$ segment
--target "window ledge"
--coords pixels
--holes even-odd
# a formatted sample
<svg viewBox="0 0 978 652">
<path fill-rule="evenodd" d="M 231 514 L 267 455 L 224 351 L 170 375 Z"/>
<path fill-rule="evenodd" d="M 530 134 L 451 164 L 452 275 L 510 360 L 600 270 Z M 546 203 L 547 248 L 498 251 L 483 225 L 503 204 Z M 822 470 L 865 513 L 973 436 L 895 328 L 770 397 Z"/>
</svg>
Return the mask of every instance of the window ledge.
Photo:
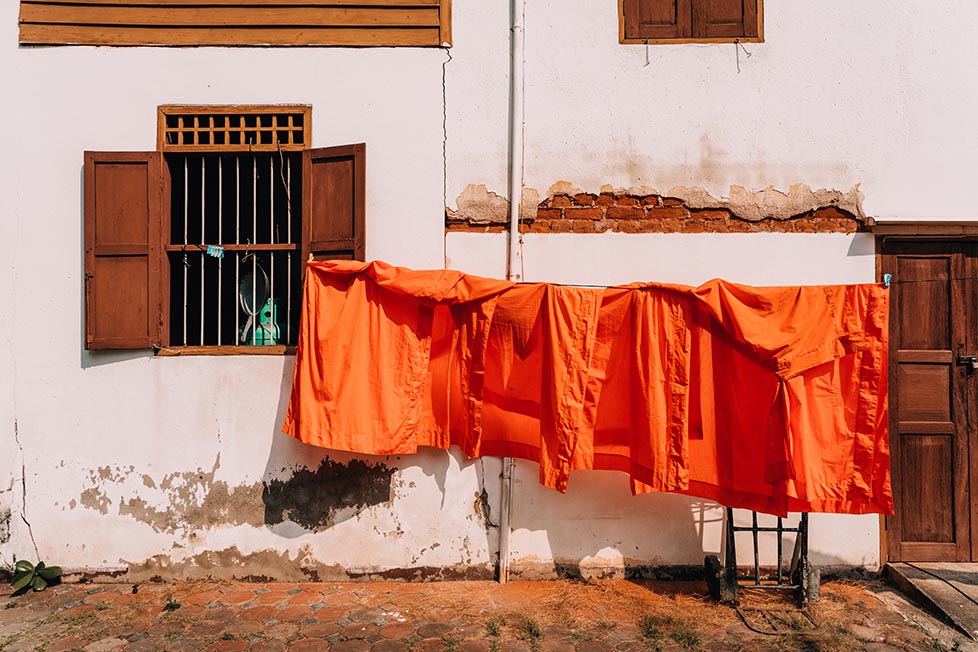
<svg viewBox="0 0 978 652">
<path fill-rule="evenodd" d="M 268 346 L 190 346 L 162 347 L 154 348 L 155 355 L 165 357 L 190 356 L 212 356 L 269 355 L 273 356 L 294 355 L 296 351 L 296 346 L 274 345 Z"/>
</svg>

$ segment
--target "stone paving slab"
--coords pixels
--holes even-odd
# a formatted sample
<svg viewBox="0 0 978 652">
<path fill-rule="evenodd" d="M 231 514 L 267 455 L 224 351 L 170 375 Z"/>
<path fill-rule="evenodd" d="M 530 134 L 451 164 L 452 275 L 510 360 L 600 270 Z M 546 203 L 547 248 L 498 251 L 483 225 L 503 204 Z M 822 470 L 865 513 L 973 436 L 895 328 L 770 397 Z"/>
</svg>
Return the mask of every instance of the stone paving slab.
<svg viewBox="0 0 978 652">
<path fill-rule="evenodd" d="M 882 582 L 830 582 L 822 586 L 822 601 L 808 609 L 817 626 L 768 636 L 749 630 L 733 608 L 712 603 L 699 583 L 562 580 L 550 582 L 512 582 L 502 586 L 489 582 L 295 584 L 194 581 L 138 585 L 69 583 L 0 600 L 0 652 L 269 651 L 300 652 L 644 652 L 688 650 L 800 651 L 911 650 L 934 652 L 977 649 L 967 641 L 900 598 Z M 784 607 L 779 597 L 744 592 L 755 608 Z"/>
</svg>

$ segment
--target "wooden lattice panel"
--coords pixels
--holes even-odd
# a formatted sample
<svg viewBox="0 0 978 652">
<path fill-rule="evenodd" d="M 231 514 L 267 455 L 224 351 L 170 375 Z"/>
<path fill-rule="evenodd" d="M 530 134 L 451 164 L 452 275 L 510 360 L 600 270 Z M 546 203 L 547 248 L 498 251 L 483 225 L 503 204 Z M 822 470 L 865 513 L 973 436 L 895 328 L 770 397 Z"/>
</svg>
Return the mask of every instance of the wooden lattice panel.
<svg viewBox="0 0 978 652">
<path fill-rule="evenodd" d="M 307 149 L 311 141 L 311 107 L 304 105 L 271 105 L 267 106 L 160 106 L 158 117 L 158 150 L 163 151 L 273 151 L 277 150 L 292 151 Z"/>
</svg>

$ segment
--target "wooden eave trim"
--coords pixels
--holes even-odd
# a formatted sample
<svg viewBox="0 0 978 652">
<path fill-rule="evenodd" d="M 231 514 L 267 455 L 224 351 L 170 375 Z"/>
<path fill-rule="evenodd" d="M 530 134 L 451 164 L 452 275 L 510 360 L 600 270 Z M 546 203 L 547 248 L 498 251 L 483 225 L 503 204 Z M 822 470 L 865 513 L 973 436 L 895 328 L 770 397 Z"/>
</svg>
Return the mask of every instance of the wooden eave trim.
<svg viewBox="0 0 978 652">
<path fill-rule="evenodd" d="M 151 5 L 157 7 L 180 6 L 216 6 L 225 5 L 234 8 L 262 7 L 279 5 L 311 7 L 353 6 L 358 7 L 416 7 L 425 8 L 438 7 L 440 0 L 152 0 Z M 129 6 L 135 4 L 148 4 L 135 0 L 22 0 L 22 2 L 34 4 L 90 5 L 113 6 Z"/>
<path fill-rule="evenodd" d="M 870 218 L 866 219 L 866 225 L 875 236 L 892 236 L 930 238 L 978 238 L 978 221 L 906 221 L 902 220 L 880 221 Z"/>
<path fill-rule="evenodd" d="M 82 45 L 187 47 L 212 46 L 408 47 L 447 47 L 451 45 L 450 0 L 155 0 L 153 5 L 134 3 L 130 0 L 21 0 L 19 20 L 19 42 L 24 45 Z"/>
</svg>

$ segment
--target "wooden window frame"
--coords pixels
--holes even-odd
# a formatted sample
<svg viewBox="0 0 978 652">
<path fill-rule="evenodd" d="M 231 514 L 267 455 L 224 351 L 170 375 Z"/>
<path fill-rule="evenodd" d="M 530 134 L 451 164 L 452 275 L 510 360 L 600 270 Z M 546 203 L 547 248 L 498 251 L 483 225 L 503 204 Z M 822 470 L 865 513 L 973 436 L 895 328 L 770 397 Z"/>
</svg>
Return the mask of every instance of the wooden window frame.
<svg viewBox="0 0 978 652">
<path fill-rule="evenodd" d="M 652 33 L 647 30 L 644 35 L 638 23 L 638 5 L 641 0 L 618 0 L 619 40 L 620 44 L 696 44 L 748 42 L 755 43 L 764 42 L 763 0 L 745 0 L 756 13 L 755 19 L 745 19 L 744 33 L 727 35 L 713 36 L 698 32 L 706 31 L 704 13 L 705 0 L 676 0 L 679 13 L 677 17 L 677 32 L 686 34 L 674 34 Z"/>
<path fill-rule="evenodd" d="M 204 254 L 205 246 L 170 243 L 171 187 L 167 154 L 210 152 L 223 156 L 252 151 L 301 153 L 301 227 L 296 244 L 251 245 L 254 250 L 272 249 L 293 252 L 303 273 L 305 260 L 337 258 L 364 260 L 366 168 L 364 144 L 311 148 L 311 107 L 307 105 L 214 106 L 167 105 L 159 107 L 157 152 L 85 152 L 84 173 L 85 348 L 90 350 L 153 348 L 158 355 L 228 355 L 281 354 L 294 352 L 294 345 L 229 345 L 171 346 L 170 257 L 178 249 Z M 293 143 L 258 145 L 252 148 L 225 148 L 220 144 L 206 147 L 197 142 L 175 144 L 165 131 L 166 117 L 176 115 L 264 115 L 286 113 L 303 116 L 300 135 L 280 129 L 276 133 Z M 302 304 L 294 304 L 293 325 L 297 328 Z M 244 245 L 228 244 L 223 247 L 238 254 Z M 301 285 L 301 276 L 294 281 Z"/>
<path fill-rule="evenodd" d="M 279 47 L 312 46 L 368 47 L 451 47 L 451 0 L 232 0 L 155 0 L 151 3 L 125 0 L 20 0 L 19 42 L 24 45 L 173 46 L 268 46 Z"/>
</svg>

